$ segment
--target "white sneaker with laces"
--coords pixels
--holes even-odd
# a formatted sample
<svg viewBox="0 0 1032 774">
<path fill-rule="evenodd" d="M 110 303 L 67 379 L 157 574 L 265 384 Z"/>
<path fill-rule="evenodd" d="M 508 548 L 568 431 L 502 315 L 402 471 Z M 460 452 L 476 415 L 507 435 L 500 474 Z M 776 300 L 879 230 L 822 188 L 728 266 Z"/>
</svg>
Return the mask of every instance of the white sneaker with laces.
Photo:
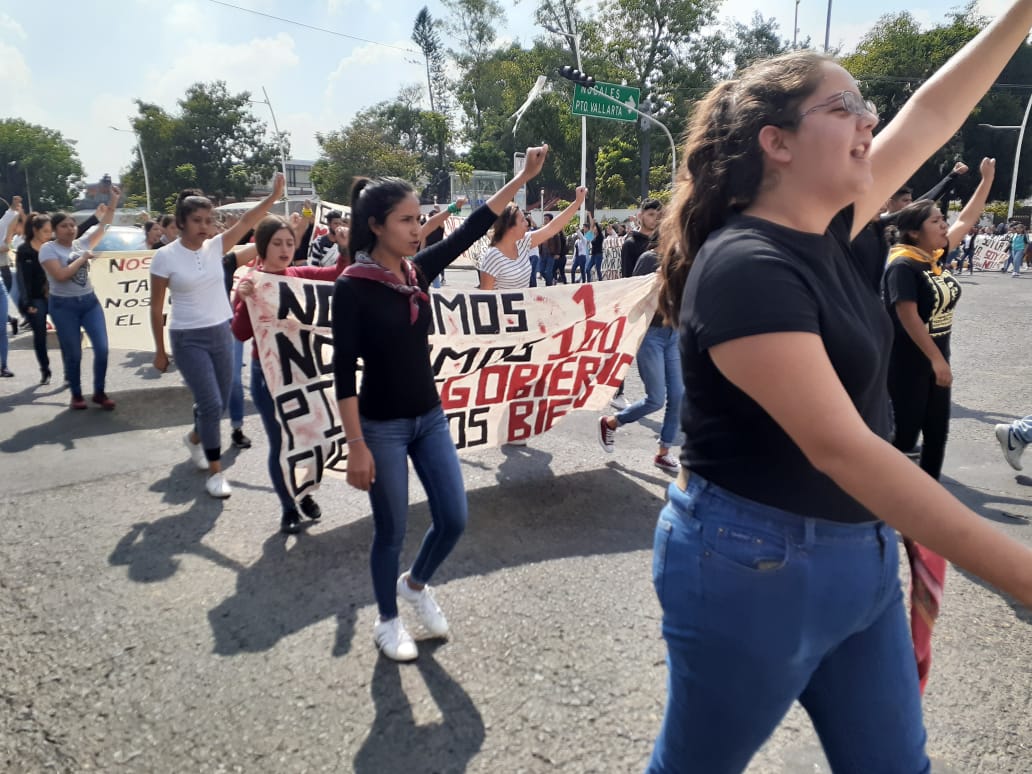
<svg viewBox="0 0 1032 774">
<path fill-rule="evenodd" d="M 610 406 L 615 410 L 619 411 L 625 409 L 629 406 L 628 400 L 623 395 L 614 395 L 610 402 Z"/>
<path fill-rule="evenodd" d="M 393 660 L 402 662 L 415 660 L 418 656 L 418 650 L 416 645 L 400 618 L 397 616 L 385 622 L 378 617 L 374 628 L 374 642 L 384 655 Z"/>
<path fill-rule="evenodd" d="M 232 493 L 232 489 L 226 480 L 223 473 L 219 472 L 208 477 L 205 487 L 208 494 L 214 498 L 223 499 L 230 497 Z"/>
<path fill-rule="evenodd" d="M 1012 468 L 1019 471 L 1023 469 L 1021 461 L 1021 457 L 1026 445 L 1025 443 L 1020 440 L 1014 432 L 1010 424 L 997 424 L 995 427 L 995 434 L 999 443 L 1005 459 Z"/>
<path fill-rule="evenodd" d="M 413 589 L 407 584 L 409 573 L 405 572 L 397 581 L 397 595 L 411 605 L 423 626 L 435 637 L 443 637 L 447 635 L 449 630 L 448 622 L 434 598 L 431 587 L 427 585 L 420 591 Z"/>
<path fill-rule="evenodd" d="M 194 444 L 190 439 L 190 435 L 189 431 L 183 438 L 183 443 L 189 451 L 191 459 L 198 470 L 209 470 L 209 464 L 204 452 L 204 450 L 200 443 Z"/>
</svg>

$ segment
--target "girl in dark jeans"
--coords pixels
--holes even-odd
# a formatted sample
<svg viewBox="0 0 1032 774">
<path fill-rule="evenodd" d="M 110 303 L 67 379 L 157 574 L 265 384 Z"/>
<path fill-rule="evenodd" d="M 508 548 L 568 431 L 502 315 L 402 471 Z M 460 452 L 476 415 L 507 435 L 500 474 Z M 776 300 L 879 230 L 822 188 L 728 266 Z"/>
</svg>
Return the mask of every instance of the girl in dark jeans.
<svg viewBox="0 0 1032 774">
<path fill-rule="evenodd" d="M 717 85 L 694 109 L 677 183 L 661 229 L 662 312 L 679 323 L 684 384 L 682 471 L 654 531 L 653 575 L 668 653 L 668 701 L 648 772 L 741 772 L 797 699 L 809 714 L 835 774 L 928 774 L 918 677 L 900 588 L 896 528 L 1028 605 L 1032 605 L 1032 552 L 965 506 L 891 445 L 886 381 L 892 330 L 884 309 L 851 256 L 851 242 L 895 190 L 959 128 L 1028 34 L 1032 21 L 1032 0 L 1019 0 L 922 84 L 888 127 L 874 137 L 878 114 L 846 69 L 816 52 L 795 52 L 750 66 L 737 79 Z"/>
<path fill-rule="evenodd" d="M 525 169 L 499 191 L 444 240 L 420 251 L 419 202 L 411 185 L 395 178 L 357 181 L 352 193 L 351 265 L 337 281 L 332 304 L 336 393 L 348 445 L 347 480 L 353 486 L 369 493 L 375 525 L 370 567 L 379 616 L 374 628 L 374 641 L 387 657 L 400 661 L 414 660 L 419 652 L 398 615 L 398 595 L 410 603 L 431 636 L 446 636 L 449 626 L 427 583 L 462 535 L 467 518 L 467 501 L 458 458 L 434 379 L 427 348 L 431 317 L 428 288 L 437 275 L 487 232 L 520 188 L 541 170 L 548 146 L 527 149 Z M 427 493 L 432 522 L 411 570 L 397 577 L 407 518 L 409 457 Z M 363 359 L 361 390 L 356 387 L 357 359 Z"/>
<path fill-rule="evenodd" d="M 40 385 L 49 384 L 52 376 L 47 348 L 47 337 L 46 322 L 48 311 L 48 285 L 46 273 L 39 262 L 39 251 L 52 237 L 52 225 L 48 215 L 35 212 L 26 217 L 24 241 L 18 248 L 16 255 L 17 279 L 19 291 L 19 309 L 28 321 L 33 333 L 33 345 L 41 374 Z"/>
<path fill-rule="evenodd" d="M 268 216 L 261 221 L 254 233 L 260 273 L 328 281 L 333 281 L 348 264 L 346 253 L 338 253 L 336 265 L 326 267 L 316 266 L 292 266 L 296 237 L 287 221 L 277 216 Z M 282 434 L 272 399 L 261 367 L 256 343 L 252 349 L 251 368 L 251 395 L 262 421 L 269 442 L 268 469 L 273 488 L 279 498 L 282 510 L 280 529 L 285 534 L 295 534 L 301 531 L 299 508 L 286 484 L 280 458 L 282 442 Z M 253 337 L 253 327 L 246 299 L 254 294 L 254 284 L 260 277 L 252 274 L 240 281 L 237 289 L 232 328 L 235 337 L 242 343 Z M 321 510 L 310 494 L 300 501 L 300 511 L 313 520 L 321 518 Z"/>
</svg>

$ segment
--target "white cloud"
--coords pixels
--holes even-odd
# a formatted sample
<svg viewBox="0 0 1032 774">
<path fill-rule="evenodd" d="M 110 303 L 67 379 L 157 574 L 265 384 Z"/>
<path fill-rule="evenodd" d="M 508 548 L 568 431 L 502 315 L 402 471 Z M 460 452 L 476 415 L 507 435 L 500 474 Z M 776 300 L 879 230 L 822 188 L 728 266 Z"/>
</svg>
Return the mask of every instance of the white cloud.
<svg viewBox="0 0 1032 774">
<path fill-rule="evenodd" d="M 0 33 L 5 38 L 9 38 L 13 36 L 23 40 L 27 39 L 26 33 L 21 24 L 6 13 L 0 13 Z"/>
</svg>

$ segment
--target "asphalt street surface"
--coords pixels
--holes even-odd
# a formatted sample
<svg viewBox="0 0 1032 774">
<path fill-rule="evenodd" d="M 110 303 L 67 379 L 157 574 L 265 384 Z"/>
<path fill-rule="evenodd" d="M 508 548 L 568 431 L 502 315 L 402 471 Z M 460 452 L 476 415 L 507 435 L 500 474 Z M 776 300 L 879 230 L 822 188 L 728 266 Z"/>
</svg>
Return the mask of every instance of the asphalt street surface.
<svg viewBox="0 0 1032 774">
<path fill-rule="evenodd" d="M 651 580 L 652 530 L 670 478 L 651 464 L 661 415 L 619 430 L 615 455 L 604 455 L 595 438 L 597 415 L 580 412 L 526 446 L 495 449 L 461 457 L 472 514 L 467 533 L 433 581 L 453 631 L 448 642 L 421 641 L 418 661 L 401 666 L 379 656 L 371 640 L 375 613 L 367 560 L 372 531 L 368 499 L 339 480 L 328 481 L 317 496 L 325 517 L 296 538 L 278 535 L 278 506 L 266 475 L 266 439 L 248 397 L 249 450 L 229 449 L 224 459 L 234 495 L 224 503 L 209 498 L 181 442 L 190 418 L 190 399 L 176 371 L 160 376 L 150 367 L 151 353 L 112 352 L 108 390 L 118 410 L 70 412 L 55 339 L 50 339 L 55 383 L 40 387 L 29 333 L 12 338 L 10 365 L 17 377 L 0 381 L 0 765 L 3 771 L 235 772 L 641 772 L 647 760 L 664 708 L 665 652 Z M 952 567 L 935 639 L 933 672 L 925 700 L 928 746 L 938 772 L 1032 772 L 1032 613 Z M 943 483 L 987 520 L 1032 546 L 1032 452 L 1025 459 L 1030 475 L 1015 474 L 1003 461 L 992 425 L 1032 412 L 1032 276 L 965 275 L 953 336 L 954 407 Z M 796 706 L 753 762 L 749 774 L 829 771 L 806 714 Z M 404 561 L 411 561 L 429 519 L 424 492 L 414 482 Z M 472 288 L 474 272 L 454 269 L 449 282 Z M 632 367 L 626 394 L 641 397 L 641 383 Z M 83 362 L 84 383 L 89 385 L 90 355 Z"/>
</svg>

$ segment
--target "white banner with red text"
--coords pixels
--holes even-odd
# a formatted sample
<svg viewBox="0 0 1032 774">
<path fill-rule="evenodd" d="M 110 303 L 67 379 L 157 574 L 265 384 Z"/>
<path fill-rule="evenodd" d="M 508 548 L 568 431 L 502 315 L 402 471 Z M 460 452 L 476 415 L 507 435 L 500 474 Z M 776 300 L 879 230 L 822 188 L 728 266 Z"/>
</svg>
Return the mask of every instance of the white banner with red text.
<svg viewBox="0 0 1032 774">
<path fill-rule="evenodd" d="M 456 447 L 461 451 L 492 447 L 513 441 L 525 441 L 548 430 L 572 410 L 603 410 L 622 381 L 654 314 L 659 296 L 656 275 L 609 282 L 509 291 L 432 291 L 430 298 L 432 321 L 429 356 Z M 259 357 L 283 436 L 281 463 L 288 488 L 297 499 L 317 487 L 325 474 L 346 472 L 347 447 L 335 397 L 331 321 L 332 283 L 255 274 L 255 293 L 248 301 Z"/>
</svg>

